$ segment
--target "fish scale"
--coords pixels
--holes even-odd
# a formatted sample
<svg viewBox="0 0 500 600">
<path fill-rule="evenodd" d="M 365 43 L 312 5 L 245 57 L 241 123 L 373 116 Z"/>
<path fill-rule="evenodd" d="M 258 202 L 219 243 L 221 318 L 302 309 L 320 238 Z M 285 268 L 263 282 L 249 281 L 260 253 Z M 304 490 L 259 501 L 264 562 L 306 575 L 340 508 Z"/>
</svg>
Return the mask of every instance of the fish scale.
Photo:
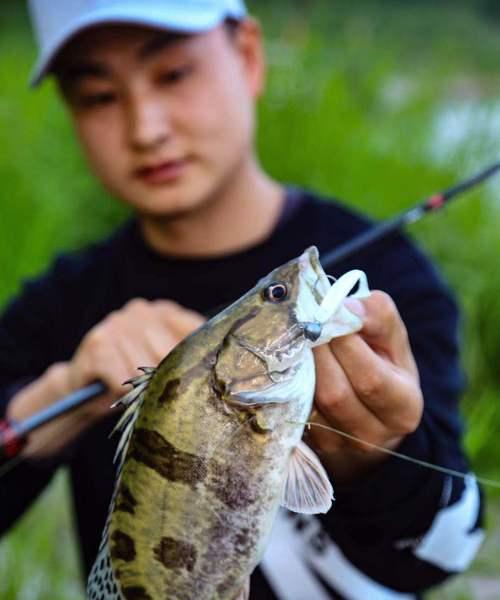
<svg viewBox="0 0 500 600">
<path fill-rule="evenodd" d="M 244 296 L 178 345 L 156 368 L 139 378 L 144 388 L 123 403 L 130 404 L 122 420 L 123 434 L 117 482 L 99 552 L 90 576 L 87 593 L 90 600 L 242 600 L 248 596 L 248 579 L 263 553 L 280 502 L 293 507 L 312 502 L 305 510 L 325 510 L 331 505 L 331 484 L 311 450 L 301 449 L 303 426 L 311 410 L 314 388 L 313 344 L 307 337 L 307 325 L 331 287 L 319 263 L 317 252 L 314 248 L 272 272 Z M 297 483 L 312 487 L 306 503 L 299 484 L 283 487 L 292 463 Z M 359 327 L 359 319 L 351 315 L 351 331 Z M 283 490 L 291 488 L 288 500 L 282 498 Z M 277 288 L 280 296 L 276 301 L 272 295 Z"/>
</svg>

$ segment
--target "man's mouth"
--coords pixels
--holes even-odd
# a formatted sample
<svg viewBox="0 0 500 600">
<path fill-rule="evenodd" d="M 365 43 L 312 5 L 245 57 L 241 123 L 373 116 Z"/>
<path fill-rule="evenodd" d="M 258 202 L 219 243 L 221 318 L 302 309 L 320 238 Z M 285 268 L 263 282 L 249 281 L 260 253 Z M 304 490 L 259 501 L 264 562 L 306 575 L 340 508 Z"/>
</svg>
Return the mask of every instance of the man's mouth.
<svg viewBox="0 0 500 600">
<path fill-rule="evenodd" d="M 134 175 L 135 177 L 148 184 L 155 185 L 159 185 L 173 182 L 181 177 L 185 171 L 189 163 L 188 159 L 177 159 L 157 163 L 152 165 L 148 165 L 135 170 Z"/>
</svg>

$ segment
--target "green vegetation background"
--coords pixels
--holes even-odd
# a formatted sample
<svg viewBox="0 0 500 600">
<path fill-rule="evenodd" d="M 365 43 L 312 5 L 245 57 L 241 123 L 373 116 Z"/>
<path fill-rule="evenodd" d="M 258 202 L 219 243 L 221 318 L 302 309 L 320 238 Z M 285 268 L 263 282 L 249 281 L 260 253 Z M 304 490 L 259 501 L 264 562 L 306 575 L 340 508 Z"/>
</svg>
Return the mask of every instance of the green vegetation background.
<svg viewBox="0 0 500 600">
<path fill-rule="evenodd" d="M 270 67 L 269 89 L 260 107 L 259 147 L 263 163 L 273 175 L 284 181 L 295 182 L 341 198 L 380 220 L 394 214 L 435 190 L 445 187 L 500 157 L 500 11 L 495 1 L 469 2 L 403 2 L 375 0 L 255 1 L 248 3 L 264 23 Z M 0 305 L 19 290 L 22 280 L 41 271 L 58 251 L 75 248 L 104 234 L 126 214 L 90 178 L 74 141 L 69 121 L 49 83 L 33 93 L 25 84 L 35 55 L 24 8 L 18 1 L 5 0 L 0 20 Z M 411 229 L 411 235 L 436 259 L 463 306 L 464 363 L 469 380 L 469 390 L 463 404 L 469 423 L 466 441 L 476 473 L 499 479 L 500 371 L 497 367 L 500 344 L 500 279 L 496 274 L 500 245 L 500 184 L 499 179 Z M 82 598 L 64 479 L 61 475 L 40 502 L 0 544 L 0 598 L 7 600 L 70 600 Z M 495 560 L 500 544 L 495 516 L 500 517 L 496 499 L 489 513 L 491 536 L 472 572 L 435 598 L 500 598 L 500 591 L 484 596 L 496 573 Z"/>
</svg>

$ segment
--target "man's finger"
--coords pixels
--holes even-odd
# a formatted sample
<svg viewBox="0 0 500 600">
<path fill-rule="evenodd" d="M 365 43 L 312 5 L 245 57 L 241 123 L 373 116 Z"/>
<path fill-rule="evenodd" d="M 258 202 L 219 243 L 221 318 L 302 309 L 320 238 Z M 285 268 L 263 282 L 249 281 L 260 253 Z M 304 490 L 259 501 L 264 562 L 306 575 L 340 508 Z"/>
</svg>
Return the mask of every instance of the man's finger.
<svg viewBox="0 0 500 600">
<path fill-rule="evenodd" d="M 329 347 L 325 345 L 314 349 L 317 381 L 315 400 L 315 405 L 318 410 L 333 426 L 362 438 L 377 436 L 382 433 L 385 427 L 369 407 L 362 403 L 356 394 L 342 367 L 333 355 Z M 321 438 L 326 441 L 328 437 L 322 434 Z M 319 433 L 314 435 L 319 438 Z"/>
<path fill-rule="evenodd" d="M 363 325 L 360 335 L 372 346 L 387 353 L 391 359 L 395 364 L 399 364 L 402 359 L 405 363 L 400 365 L 407 367 L 407 360 L 410 353 L 407 330 L 392 299 L 386 293 L 379 291 L 373 291 L 371 295 L 362 301 L 365 309 L 365 314 L 363 318 Z"/>
<path fill-rule="evenodd" d="M 406 371 L 400 369 L 381 356 L 376 353 L 360 335 L 350 335 L 333 340 L 329 345 L 331 351 L 343 371 L 359 401 L 386 426 L 397 432 L 406 430 L 413 421 L 418 417 L 419 411 L 412 399 L 415 386 L 413 380 Z"/>
<path fill-rule="evenodd" d="M 162 325 L 161 327 L 147 327 L 144 331 L 144 341 L 152 356 L 154 357 L 152 366 L 156 366 L 166 355 L 170 353 L 175 346 L 184 338 L 175 334 L 168 328 Z"/>
<path fill-rule="evenodd" d="M 160 300 L 153 303 L 154 308 L 159 315 L 163 323 L 183 337 L 192 332 L 203 324 L 207 320 L 203 316 L 195 311 L 182 307 L 174 302 L 164 300 Z"/>
</svg>

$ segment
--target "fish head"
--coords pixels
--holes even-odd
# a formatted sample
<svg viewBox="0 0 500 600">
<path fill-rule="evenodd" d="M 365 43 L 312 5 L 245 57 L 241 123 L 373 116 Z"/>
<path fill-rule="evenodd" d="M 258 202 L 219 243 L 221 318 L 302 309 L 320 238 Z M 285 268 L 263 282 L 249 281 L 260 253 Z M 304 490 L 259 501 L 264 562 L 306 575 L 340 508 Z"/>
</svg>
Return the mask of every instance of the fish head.
<svg viewBox="0 0 500 600">
<path fill-rule="evenodd" d="M 276 402 L 285 395 L 284 385 L 294 380 L 306 361 L 313 372 L 311 348 L 327 341 L 332 337 L 331 319 L 318 318 L 319 312 L 332 286 L 320 263 L 317 248 L 311 247 L 300 256 L 277 268 L 258 282 L 255 287 L 227 310 L 231 312 L 232 322 L 218 355 L 215 371 L 215 378 L 220 391 L 227 397 L 249 405 L 261 403 L 263 397 L 268 402 Z M 361 325 L 358 318 L 347 311 L 341 324 L 346 330 L 353 331 Z M 314 389 L 314 372 L 306 384 Z"/>
</svg>

